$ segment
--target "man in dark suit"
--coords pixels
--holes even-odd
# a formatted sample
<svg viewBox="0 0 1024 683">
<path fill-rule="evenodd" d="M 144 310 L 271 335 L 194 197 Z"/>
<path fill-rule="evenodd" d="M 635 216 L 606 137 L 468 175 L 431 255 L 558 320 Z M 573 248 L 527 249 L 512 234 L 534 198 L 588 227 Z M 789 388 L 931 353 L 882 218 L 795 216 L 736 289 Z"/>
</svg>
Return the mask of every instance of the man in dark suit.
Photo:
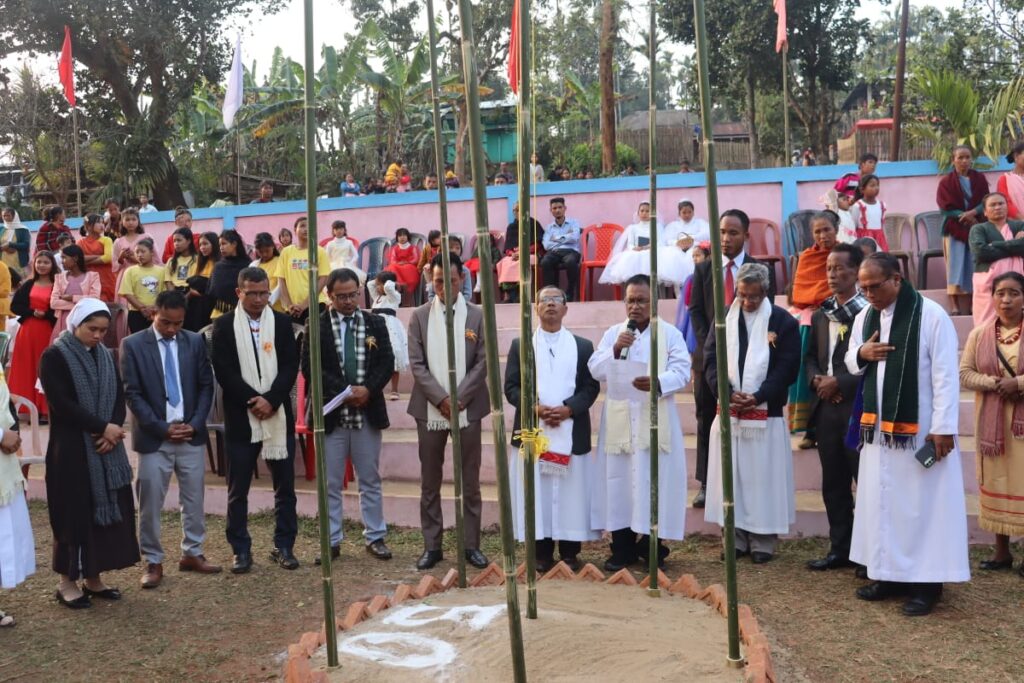
<svg viewBox="0 0 1024 683">
<path fill-rule="evenodd" d="M 692 357 L 692 372 L 697 421 L 697 452 L 696 477 L 702 486 L 693 503 L 694 508 L 703 508 L 705 503 L 709 440 L 711 425 L 716 415 L 717 403 L 714 394 L 704 380 L 704 351 L 707 337 L 714 333 L 712 328 L 715 318 L 712 263 L 709 259 L 695 266 L 689 308 L 691 319 L 697 339 L 697 346 Z M 750 220 L 746 213 L 738 209 L 730 209 L 723 213 L 720 220 L 720 232 L 722 245 L 726 308 L 730 306 L 733 301 L 739 268 L 746 263 L 760 263 L 746 252 L 749 235 Z M 769 270 L 770 284 L 768 294 L 769 301 L 773 300 L 776 291 L 774 269 L 766 263 Z"/>
<path fill-rule="evenodd" d="M 859 453 L 847 447 L 845 441 L 860 376 L 850 374 L 845 363 L 853 321 L 859 311 L 867 305 L 867 301 L 857 290 L 858 271 L 863 259 L 863 251 L 852 245 L 839 244 L 833 248 L 827 259 L 828 286 L 833 293 L 812 316 L 810 337 L 804 361 L 807 376 L 815 393 L 812 399 L 810 424 L 816 427 L 818 438 L 818 449 L 822 470 L 822 495 L 830 527 L 830 549 L 826 557 L 809 561 L 806 567 L 819 571 L 850 566 L 849 555 L 853 526 L 854 500 L 851 489 L 858 473 Z"/>
<path fill-rule="evenodd" d="M 247 529 L 248 492 L 261 452 L 271 473 L 274 490 L 276 522 L 271 560 L 286 569 L 297 569 L 299 564 L 292 551 L 297 531 L 296 500 L 294 485 L 295 422 L 290 395 L 298 373 L 299 355 L 290 317 L 269 309 L 270 289 L 267 274 L 259 268 L 249 267 L 239 272 L 237 293 L 240 307 L 216 319 L 213 326 L 212 361 L 216 379 L 222 388 L 227 461 L 228 506 L 226 536 L 234 551 L 233 574 L 247 573 L 252 567 L 251 539 Z"/>
<path fill-rule="evenodd" d="M 126 402 L 133 415 L 132 443 L 139 456 L 137 491 L 139 502 L 140 550 L 148 563 L 140 585 L 148 589 L 157 587 L 162 582 L 164 553 L 160 540 L 161 514 L 172 472 L 178 481 L 183 533 L 179 570 L 209 574 L 221 572 L 221 567 L 208 563 L 201 549 L 205 538 L 204 493 L 205 460 L 204 447 L 208 438 L 206 423 L 213 399 L 213 376 L 204 340 L 198 334 L 182 329 L 187 306 L 185 298 L 179 291 L 169 290 L 157 295 L 153 326 L 127 337 L 122 341 L 121 362 Z"/>
<path fill-rule="evenodd" d="M 358 302 L 362 295 L 358 274 L 344 267 L 330 272 L 325 287 L 332 305 L 320 316 L 319 338 L 324 403 L 350 388 L 352 394 L 324 418 L 325 446 L 332 559 L 340 556 L 340 543 L 343 537 L 342 524 L 343 487 L 347 461 L 351 459 L 358 482 L 360 505 L 367 551 L 378 559 L 387 560 L 393 557 L 384 540 L 386 533 L 379 466 L 383 430 L 388 428 L 389 423 L 383 391 L 392 376 L 394 359 L 386 322 L 381 316 L 359 310 Z M 302 368 L 308 392 L 311 385 L 309 333 L 308 323 L 302 351 Z"/>
<path fill-rule="evenodd" d="M 481 505 L 479 475 L 481 460 L 481 420 L 489 411 L 482 312 L 479 307 L 469 303 L 461 296 L 462 278 L 462 261 L 456 254 L 450 254 L 451 273 L 445 274 L 441 254 L 437 254 L 432 261 L 431 270 L 435 294 L 434 301 L 415 308 L 409 324 L 409 358 L 414 384 L 407 412 L 416 419 L 421 470 L 421 520 L 425 549 L 417 563 L 419 570 L 431 569 L 444 557 L 441 548 L 443 525 L 440 490 L 442 485 L 444 456 L 452 419 L 458 419 L 461 426 L 465 554 L 468 561 L 477 568 L 487 567 L 488 559 L 479 549 Z M 463 345 L 462 353 L 457 353 L 456 365 L 458 406 L 451 406 L 449 400 L 444 285 L 446 275 L 450 277 L 456 345 Z"/>
<path fill-rule="evenodd" d="M 577 571 L 582 565 L 578 558 L 583 541 L 597 540 L 601 533 L 591 531 L 590 504 L 591 442 L 590 409 L 598 397 L 600 385 L 590 373 L 588 363 L 594 352 L 593 343 L 563 328 L 562 321 L 568 310 L 566 294 L 558 288 L 549 286 L 538 292 L 537 310 L 540 326 L 534 337 L 536 397 L 536 412 L 549 439 L 548 453 L 538 453 L 538 468 L 536 504 L 539 508 L 536 546 L 537 570 L 544 573 L 554 566 L 555 539 L 558 541 L 560 559 Z M 520 339 L 513 339 L 509 350 L 504 385 L 505 397 L 515 407 L 512 446 L 520 447 L 521 402 Z M 524 512 L 517 510 L 515 516 L 517 537 L 525 538 Z M 518 501 L 522 478 L 512 476 L 513 500 Z"/>
</svg>

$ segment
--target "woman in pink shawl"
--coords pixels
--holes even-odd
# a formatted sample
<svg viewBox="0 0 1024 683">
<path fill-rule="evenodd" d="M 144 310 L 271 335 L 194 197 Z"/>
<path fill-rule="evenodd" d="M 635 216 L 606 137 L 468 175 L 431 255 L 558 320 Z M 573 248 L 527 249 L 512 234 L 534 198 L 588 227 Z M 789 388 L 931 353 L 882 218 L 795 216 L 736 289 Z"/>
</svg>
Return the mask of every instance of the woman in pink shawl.
<svg viewBox="0 0 1024 683">
<path fill-rule="evenodd" d="M 974 263 L 973 286 L 973 322 L 976 327 L 992 321 L 996 317 L 992 297 L 992 284 L 996 278 L 1008 272 L 1024 273 L 1024 222 L 1008 219 L 1007 198 L 999 192 L 987 194 L 983 200 L 984 215 L 987 220 L 972 227 L 969 236 L 969 244 Z"/>
<path fill-rule="evenodd" d="M 1016 220 L 1024 220 L 1024 141 L 1015 145 L 1006 156 L 1007 161 L 1015 165 L 1012 169 L 999 178 L 997 182 L 997 191 L 1001 193 L 1007 198 L 1008 208 L 1008 218 Z"/>
</svg>

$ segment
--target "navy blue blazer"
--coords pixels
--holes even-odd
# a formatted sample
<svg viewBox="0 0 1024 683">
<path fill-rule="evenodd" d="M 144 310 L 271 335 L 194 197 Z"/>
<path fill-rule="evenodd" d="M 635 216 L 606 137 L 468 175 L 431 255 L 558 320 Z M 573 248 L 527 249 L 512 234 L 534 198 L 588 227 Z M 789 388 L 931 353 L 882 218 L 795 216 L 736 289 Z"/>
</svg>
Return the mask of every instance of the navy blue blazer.
<svg viewBox="0 0 1024 683">
<path fill-rule="evenodd" d="M 133 415 L 132 436 L 134 449 L 141 453 L 155 452 L 165 440 L 169 425 L 166 419 L 167 395 L 164 382 L 164 371 L 156 335 L 151 327 L 123 339 L 120 355 L 126 402 Z M 196 436 L 189 442 L 193 445 L 204 445 L 208 438 L 206 423 L 214 396 L 214 380 L 205 342 L 200 335 L 186 330 L 177 333 L 178 366 L 183 402 L 184 421 L 194 429 Z"/>
</svg>

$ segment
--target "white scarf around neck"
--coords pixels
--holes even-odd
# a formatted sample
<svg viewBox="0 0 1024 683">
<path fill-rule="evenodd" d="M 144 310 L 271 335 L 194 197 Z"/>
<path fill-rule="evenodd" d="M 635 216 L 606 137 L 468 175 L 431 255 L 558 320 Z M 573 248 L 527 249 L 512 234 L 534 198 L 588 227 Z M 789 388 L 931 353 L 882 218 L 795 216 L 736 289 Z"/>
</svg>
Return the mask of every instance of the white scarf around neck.
<svg viewBox="0 0 1024 683">
<path fill-rule="evenodd" d="M 647 398 L 641 402 L 606 399 L 605 414 L 605 449 L 608 454 L 628 455 L 638 451 L 646 451 L 650 449 L 650 412 Z M 670 401 L 674 403 L 674 396 L 661 396 L 658 401 L 658 448 L 660 452 L 666 453 L 671 451 L 672 445 L 671 441 L 672 431 L 669 419 L 668 406 Z M 659 372 L 664 372 L 668 365 L 667 336 L 667 324 L 659 319 L 657 351 Z M 649 345 L 649 337 L 639 339 L 650 330 L 650 325 L 644 332 L 639 334 L 632 348 L 637 348 L 639 344 Z M 639 408 L 636 433 L 633 432 L 632 410 L 635 406 Z M 628 323 L 622 323 L 619 327 L 619 332 L 628 331 Z M 648 358 L 648 372 L 650 368 L 650 358 Z M 652 387 L 651 391 L 657 391 L 657 387 Z"/>
<path fill-rule="evenodd" d="M 427 333 L 427 363 L 431 374 L 438 383 L 447 390 L 449 386 L 447 338 L 446 331 L 446 305 L 438 295 L 433 301 L 428 314 Z M 457 385 L 461 384 L 466 374 L 466 330 L 467 308 L 464 298 L 456 293 L 456 299 L 453 305 L 453 333 L 455 350 L 456 378 Z M 449 420 L 444 417 L 436 406 L 428 401 L 427 410 L 427 429 L 431 431 L 446 431 L 450 429 Z M 459 428 L 463 429 L 468 426 L 467 410 L 459 411 Z M 452 411 L 456 410 L 458 406 L 451 406 Z"/>
<path fill-rule="evenodd" d="M 269 391 L 278 373 L 278 366 L 275 342 L 275 322 L 272 309 L 268 306 L 262 311 L 259 322 L 259 335 L 255 349 L 249 319 L 240 301 L 235 310 L 233 328 L 242 379 L 262 395 Z M 247 411 L 251 434 L 251 443 L 262 442 L 262 457 L 266 460 L 283 460 L 288 457 L 287 444 L 287 423 L 286 412 L 282 406 L 270 417 L 264 420 L 257 419 L 251 411 Z"/>
<path fill-rule="evenodd" d="M 758 390 L 765 380 L 768 371 L 770 355 L 768 325 L 772 309 L 770 301 L 766 297 L 755 314 L 747 332 L 748 342 L 742 378 L 739 373 L 739 326 L 743 313 L 740 300 L 736 298 L 731 306 L 726 319 L 728 364 L 728 375 L 731 387 L 737 391 L 752 394 Z M 767 403 L 760 403 L 755 410 L 733 416 L 734 430 L 738 428 L 740 437 L 754 439 L 763 438 L 767 423 Z"/>
<path fill-rule="evenodd" d="M 573 334 L 564 328 L 555 333 L 547 333 L 539 328 L 534 332 L 533 340 L 537 373 L 536 381 L 538 402 L 542 405 L 558 407 L 575 393 L 578 358 L 578 349 Z M 543 434 L 547 438 L 549 451 L 561 455 L 572 455 L 572 444 L 573 421 L 571 417 L 555 427 L 542 424 Z"/>
</svg>

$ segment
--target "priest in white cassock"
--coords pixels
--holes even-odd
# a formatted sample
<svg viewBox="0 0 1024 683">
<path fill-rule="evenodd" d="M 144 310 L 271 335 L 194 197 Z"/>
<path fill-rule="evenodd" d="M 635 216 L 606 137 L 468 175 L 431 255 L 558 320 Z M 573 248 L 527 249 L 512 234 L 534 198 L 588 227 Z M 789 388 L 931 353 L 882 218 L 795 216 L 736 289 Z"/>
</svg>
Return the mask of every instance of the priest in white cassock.
<svg viewBox="0 0 1024 683">
<path fill-rule="evenodd" d="M 632 379 L 632 386 L 643 394 L 635 400 L 605 400 L 596 457 L 591 514 L 592 528 L 611 531 L 612 555 L 604 564 L 606 571 L 617 571 L 648 555 L 650 524 L 650 445 L 649 373 Z M 658 379 L 654 390 L 658 392 L 659 456 L 658 519 L 660 539 L 683 540 L 685 527 L 687 471 L 683 436 L 674 395 L 686 387 L 690 374 L 690 357 L 684 338 L 674 326 L 659 320 L 658 335 Z M 651 354 L 651 294 L 649 276 L 639 274 L 626 281 L 625 296 L 627 321 L 608 328 L 588 365 L 596 380 L 608 380 L 615 372 L 614 366 L 623 358 L 649 365 Z M 667 546 L 659 545 L 659 566 L 670 552 Z M 638 542 L 637 534 L 645 535 Z"/>
<path fill-rule="evenodd" d="M 787 533 L 795 520 L 795 501 L 793 459 L 788 427 L 784 415 L 789 386 L 797 379 L 802 359 L 798 324 L 789 312 L 772 304 L 768 294 L 771 289 L 769 269 L 761 263 L 746 263 L 738 270 L 736 294 L 726 316 L 727 362 L 730 391 L 731 439 L 735 513 L 735 550 L 737 557 L 750 556 L 753 563 L 762 565 L 773 558 L 778 535 Z M 724 526 L 720 414 L 713 422 L 710 435 L 705 520 Z M 705 380 L 718 399 L 716 338 L 710 333 L 704 346 Z"/>
<path fill-rule="evenodd" d="M 906 597 L 902 610 L 907 617 L 928 615 L 941 597 L 943 582 L 965 582 L 970 579 L 965 498 L 960 453 L 956 443 L 960 396 L 957 337 L 952 321 L 940 305 L 924 297 L 901 277 L 897 259 L 886 253 L 876 253 L 865 258 L 859 271 L 859 286 L 870 304 L 854 320 L 846 362 L 849 372 L 863 376 L 863 413 L 859 420 L 861 448 L 856 504 L 850 559 L 866 566 L 871 583 L 857 590 L 857 597 L 871 602 L 897 596 Z M 926 467 L 928 460 L 929 451 L 934 451 L 934 464 Z"/>
<path fill-rule="evenodd" d="M 546 447 L 534 463 L 536 488 L 535 506 L 537 571 L 546 572 L 554 566 L 554 549 L 557 540 L 560 559 L 575 571 L 583 565 L 578 558 L 583 542 L 600 539 L 600 532 L 592 530 L 590 516 L 591 494 L 593 486 L 593 458 L 591 454 L 591 432 L 590 409 L 598 397 L 600 385 L 592 376 L 587 364 L 594 352 L 592 341 L 573 334 L 561 324 L 568 310 L 566 293 L 550 285 L 538 293 L 537 312 L 540 324 L 533 337 L 536 378 L 536 410 Z M 509 350 L 504 385 L 505 397 L 515 407 L 512 446 L 520 447 L 521 372 L 519 339 L 514 339 Z M 515 455 L 509 459 L 515 530 L 518 540 L 525 541 L 524 459 Z"/>
</svg>

